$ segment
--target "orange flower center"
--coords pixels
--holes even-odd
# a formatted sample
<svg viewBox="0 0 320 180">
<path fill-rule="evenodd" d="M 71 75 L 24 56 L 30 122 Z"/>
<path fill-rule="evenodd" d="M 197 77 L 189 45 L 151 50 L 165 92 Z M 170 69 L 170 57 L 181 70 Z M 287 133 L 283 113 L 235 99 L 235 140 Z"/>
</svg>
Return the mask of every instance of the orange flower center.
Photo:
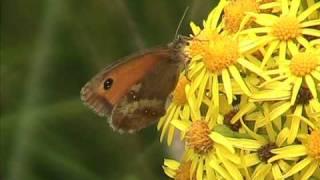
<svg viewBox="0 0 320 180">
<path fill-rule="evenodd" d="M 234 33 L 237 32 L 244 17 L 246 12 L 258 12 L 258 5 L 256 1 L 257 0 L 239 0 L 235 1 L 231 1 L 224 9 L 224 13 L 225 29 L 230 32 Z M 250 23 L 246 23 L 249 25 L 250 25 Z"/>
<path fill-rule="evenodd" d="M 298 20 L 296 17 L 288 16 L 281 16 L 278 21 L 273 25 L 272 30 L 272 34 L 277 37 L 278 37 L 279 40 L 287 41 L 288 40 L 298 37 L 301 33 L 300 25 Z"/>
<path fill-rule="evenodd" d="M 238 42 L 228 36 L 224 36 L 220 35 L 216 37 L 214 41 L 210 41 L 204 49 L 203 56 L 202 54 L 204 64 L 207 68 L 208 69 L 213 72 L 220 73 L 223 69 L 227 68 L 231 65 L 235 64 L 240 56 L 238 44 Z"/>
<path fill-rule="evenodd" d="M 188 46 L 185 47 L 185 51 L 191 59 L 197 56 L 202 56 L 204 52 L 206 47 L 208 46 L 208 42 L 213 40 L 219 35 L 214 31 L 206 29 L 203 29 L 202 31 L 189 41 L 188 42 Z"/>
<path fill-rule="evenodd" d="M 179 105 L 183 105 L 187 103 L 187 100 L 185 90 L 186 85 L 189 83 L 189 80 L 184 76 L 180 78 L 175 89 L 173 93 L 173 102 Z"/>
<path fill-rule="evenodd" d="M 186 142 L 187 146 L 193 149 L 196 153 L 201 154 L 207 154 L 213 147 L 213 142 L 210 138 L 209 135 L 211 131 L 210 130 L 208 126 L 207 122 L 200 120 L 193 122 L 191 126 L 186 135 Z"/>
<path fill-rule="evenodd" d="M 310 156 L 311 156 L 316 159 L 319 160 L 320 160 L 320 130 L 313 130 L 309 138 L 308 149 Z"/>
<path fill-rule="evenodd" d="M 311 73 L 312 71 L 316 69 L 317 66 L 319 66 L 320 60 L 315 54 L 304 52 L 305 53 L 300 53 L 294 56 L 291 61 L 290 68 L 291 71 L 294 75 L 299 76 L 301 77 Z"/>
</svg>

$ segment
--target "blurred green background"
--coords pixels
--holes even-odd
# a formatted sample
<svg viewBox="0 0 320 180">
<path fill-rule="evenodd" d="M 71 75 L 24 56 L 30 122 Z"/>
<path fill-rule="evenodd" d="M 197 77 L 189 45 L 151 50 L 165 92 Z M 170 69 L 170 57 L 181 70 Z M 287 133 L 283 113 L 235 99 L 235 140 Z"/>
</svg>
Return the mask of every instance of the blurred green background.
<svg viewBox="0 0 320 180">
<path fill-rule="evenodd" d="M 5 180 L 80 179 L 98 180 L 107 179 L 127 180 L 166 179 L 161 167 L 164 157 L 171 157 L 165 145 L 159 143 L 159 136 L 154 126 L 132 135 L 114 133 L 108 126 L 105 119 L 97 116 L 82 104 L 79 98 L 79 92 L 82 86 L 96 73 L 106 65 L 119 58 L 141 49 L 165 44 L 173 40 L 175 31 L 185 9 L 188 5 L 190 9 L 179 31 L 182 34 L 186 35 L 191 32 L 188 24 L 190 20 L 202 25 L 202 20 L 216 3 L 212 0 L 63 0 L 1 0 L 1 105 L 1 124 L 0 128 L 1 152 L 0 162 L 1 162 L 0 178 Z"/>
</svg>

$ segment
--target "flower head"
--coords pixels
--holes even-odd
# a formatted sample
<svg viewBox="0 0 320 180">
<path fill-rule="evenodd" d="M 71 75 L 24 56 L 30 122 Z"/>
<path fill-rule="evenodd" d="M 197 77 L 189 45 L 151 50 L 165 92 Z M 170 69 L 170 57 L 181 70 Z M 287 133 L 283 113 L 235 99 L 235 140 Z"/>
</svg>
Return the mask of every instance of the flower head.
<svg viewBox="0 0 320 180">
<path fill-rule="evenodd" d="M 319 157 L 320 151 L 319 152 L 320 142 L 319 144 L 320 135 L 319 130 L 313 130 L 310 135 L 303 135 L 307 137 L 301 140 L 305 143 L 296 145 L 295 144 L 291 145 L 281 148 L 277 148 L 271 151 L 276 155 L 270 159 L 269 158 L 269 162 L 273 162 L 280 159 L 294 159 L 294 160 L 298 159 L 297 163 L 294 164 L 283 176 L 283 178 L 287 178 L 291 176 L 300 172 L 301 171 L 300 177 L 302 177 L 302 179 L 307 179 L 311 177 L 320 165 Z"/>
<path fill-rule="evenodd" d="M 210 132 L 211 132 L 209 127 L 208 126 L 207 122 L 203 121 L 194 121 L 186 134 L 186 143 L 188 147 L 193 149 L 196 153 L 201 154 L 205 154 L 212 150 L 213 146 L 213 142 L 210 138 L 209 136 Z"/>
<path fill-rule="evenodd" d="M 190 60 L 177 85 L 172 95 L 172 101 L 164 117 L 160 119 L 157 127 L 162 129 L 160 139 L 168 134 L 167 143 L 171 145 L 174 133 L 178 131 L 185 147 L 181 163 L 170 160 L 165 160 L 164 170 L 170 178 L 181 179 L 282 179 L 293 177 L 303 179 L 308 179 L 314 174 L 320 174 L 319 166 L 320 158 L 319 142 L 320 104 L 319 98 L 320 82 L 320 23 L 319 16 L 320 2 L 309 0 L 305 3 L 298 0 L 283 0 L 279 1 L 267 0 L 235 0 L 229 1 L 221 0 L 216 8 L 211 11 L 201 27 L 191 23 L 190 25 L 193 33 L 182 51 Z"/>
<path fill-rule="evenodd" d="M 309 44 L 306 38 L 309 36 L 319 38 L 320 36 L 320 30 L 313 28 L 315 26 L 320 24 L 320 20 L 309 20 L 308 17 L 312 16 L 312 14 L 320 8 L 320 2 L 313 4 L 308 8 L 303 11 L 298 10 L 301 4 L 301 0 L 281 0 L 281 12 L 279 15 L 275 14 L 254 13 L 250 13 L 249 16 L 254 18 L 256 23 L 260 26 L 253 28 L 249 28 L 242 31 L 241 34 L 248 34 L 255 33 L 259 38 L 254 45 L 257 49 L 261 47 L 267 47 L 264 57 L 263 57 L 261 66 L 263 67 L 269 62 L 271 58 L 274 53 L 278 53 L 279 55 L 277 62 L 280 65 L 285 59 L 287 54 L 293 53 L 299 46 L 303 46 L 305 48 L 309 48 Z"/>
</svg>

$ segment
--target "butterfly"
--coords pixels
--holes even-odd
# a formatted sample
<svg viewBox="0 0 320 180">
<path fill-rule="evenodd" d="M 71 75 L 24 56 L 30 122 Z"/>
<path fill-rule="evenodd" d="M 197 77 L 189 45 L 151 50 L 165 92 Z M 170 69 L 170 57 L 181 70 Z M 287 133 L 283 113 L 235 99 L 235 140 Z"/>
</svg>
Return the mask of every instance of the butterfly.
<svg viewBox="0 0 320 180">
<path fill-rule="evenodd" d="M 152 49 L 126 57 L 105 68 L 88 82 L 84 86 L 81 90 L 81 98 L 83 102 L 100 116 L 108 117 L 111 127 L 120 132 L 128 132 L 130 133 L 138 131 L 156 122 L 165 114 L 167 98 L 174 89 L 177 83 L 179 75 L 188 60 L 183 52 L 183 48 L 187 45 L 187 37 L 181 36 L 177 36 L 174 41 L 163 47 Z"/>
</svg>

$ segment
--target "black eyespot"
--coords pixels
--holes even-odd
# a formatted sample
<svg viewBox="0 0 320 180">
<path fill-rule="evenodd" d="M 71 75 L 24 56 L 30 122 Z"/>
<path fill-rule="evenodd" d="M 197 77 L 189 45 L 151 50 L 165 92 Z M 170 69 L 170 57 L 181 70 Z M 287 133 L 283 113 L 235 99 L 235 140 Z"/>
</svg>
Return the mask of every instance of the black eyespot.
<svg viewBox="0 0 320 180">
<path fill-rule="evenodd" d="M 104 89 L 107 90 L 111 88 L 113 83 L 113 79 L 109 78 L 105 80 L 104 83 Z"/>
</svg>

